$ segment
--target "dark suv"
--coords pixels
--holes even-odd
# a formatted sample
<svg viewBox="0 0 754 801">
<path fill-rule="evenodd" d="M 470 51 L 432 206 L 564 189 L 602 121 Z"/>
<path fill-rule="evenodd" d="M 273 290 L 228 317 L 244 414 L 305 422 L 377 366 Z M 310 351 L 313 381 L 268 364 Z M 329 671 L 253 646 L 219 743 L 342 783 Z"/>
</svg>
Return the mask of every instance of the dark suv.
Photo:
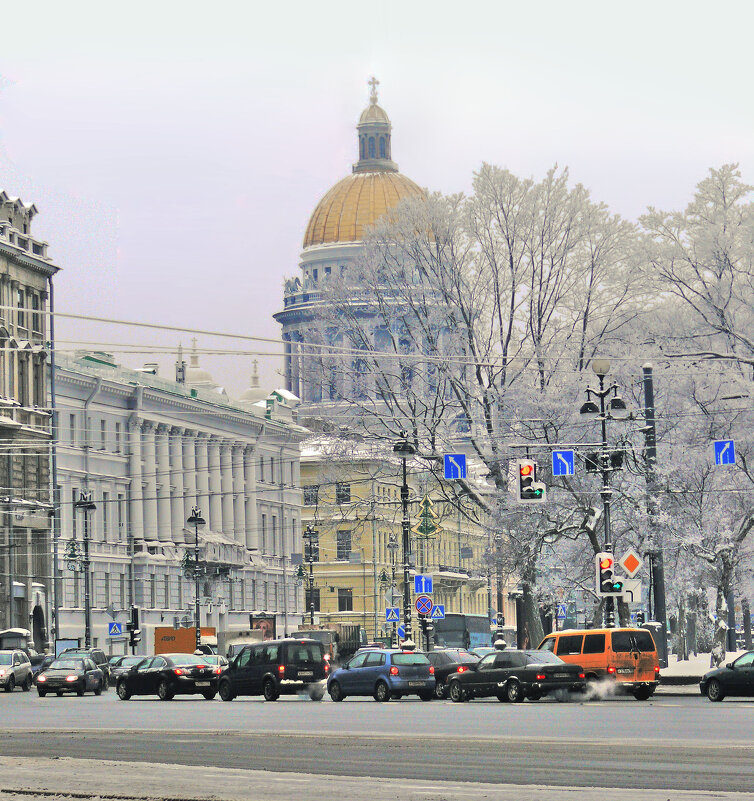
<svg viewBox="0 0 754 801">
<path fill-rule="evenodd" d="M 74 656 L 89 657 L 102 672 L 104 679 L 102 689 L 104 691 L 108 690 L 110 683 L 110 668 L 109 659 L 101 649 L 95 648 L 74 648 L 64 650 L 60 656 Z"/>
<path fill-rule="evenodd" d="M 222 675 L 218 687 L 222 701 L 230 701 L 237 696 L 248 695 L 263 695 L 266 701 L 275 701 L 282 694 L 294 694 L 305 690 L 313 700 L 321 700 L 324 694 L 324 683 L 330 668 L 324 657 L 324 647 L 319 641 L 311 639 L 281 639 L 244 646 Z"/>
</svg>

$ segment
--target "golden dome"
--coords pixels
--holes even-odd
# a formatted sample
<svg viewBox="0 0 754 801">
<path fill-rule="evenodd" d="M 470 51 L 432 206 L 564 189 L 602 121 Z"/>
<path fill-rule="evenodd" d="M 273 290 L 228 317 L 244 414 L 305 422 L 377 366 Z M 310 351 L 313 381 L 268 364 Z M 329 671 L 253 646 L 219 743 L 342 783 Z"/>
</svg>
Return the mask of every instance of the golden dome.
<svg viewBox="0 0 754 801">
<path fill-rule="evenodd" d="M 385 111 L 375 102 L 369 105 L 362 113 L 359 120 L 359 125 L 370 123 L 375 123 L 390 124 L 390 121 Z"/>
<path fill-rule="evenodd" d="M 404 198 L 420 196 L 424 193 L 417 184 L 398 172 L 377 171 L 373 172 L 356 172 L 342 180 L 332 187 L 317 205 L 309 221 L 304 240 L 304 248 L 315 245 L 362 241 L 365 227 L 371 226 Z"/>
</svg>

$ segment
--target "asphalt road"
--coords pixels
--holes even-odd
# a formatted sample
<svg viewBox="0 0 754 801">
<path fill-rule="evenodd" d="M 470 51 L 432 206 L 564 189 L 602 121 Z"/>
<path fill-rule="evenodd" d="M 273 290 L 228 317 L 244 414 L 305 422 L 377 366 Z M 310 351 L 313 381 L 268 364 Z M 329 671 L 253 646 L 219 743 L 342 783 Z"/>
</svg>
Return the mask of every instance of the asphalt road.
<svg viewBox="0 0 754 801">
<path fill-rule="evenodd" d="M 291 698 L 268 704 L 255 699 L 238 699 L 230 703 L 182 698 L 166 703 L 149 698 L 120 702 L 111 691 L 99 698 L 48 697 L 19 693 L 0 696 L 0 706 L 5 732 L 0 743 L 0 756 L 55 756 L 351 776 L 365 776 L 574 787 L 621 787 L 754 792 L 754 702 L 730 700 L 715 705 L 699 697 L 666 697 L 643 703 L 628 699 L 581 703 L 542 702 L 512 705 L 481 701 L 467 703 L 403 701 L 378 704 L 370 700 L 348 700 L 340 704 Z"/>
</svg>

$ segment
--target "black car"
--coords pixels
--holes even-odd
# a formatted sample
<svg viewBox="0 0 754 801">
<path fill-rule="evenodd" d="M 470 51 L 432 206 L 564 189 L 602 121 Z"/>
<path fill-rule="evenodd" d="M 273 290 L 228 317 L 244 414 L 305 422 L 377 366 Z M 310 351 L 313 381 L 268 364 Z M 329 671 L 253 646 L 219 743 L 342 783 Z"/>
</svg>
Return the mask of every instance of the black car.
<svg viewBox="0 0 754 801">
<path fill-rule="evenodd" d="M 30 657 L 32 668 L 32 673 L 33 681 L 36 683 L 37 676 L 49 667 L 56 658 L 53 654 L 41 654 Z"/>
<path fill-rule="evenodd" d="M 95 648 L 74 648 L 64 650 L 60 656 L 83 658 L 88 656 L 102 672 L 104 677 L 104 684 L 102 689 L 107 691 L 111 683 L 110 678 L 109 661 L 107 656 L 101 649 Z"/>
<path fill-rule="evenodd" d="M 49 693 L 55 693 L 60 696 L 67 692 L 74 692 L 79 696 L 83 696 L 86 691 L 91 691 L 97 696 L 101 695 L 104 685 L 104 677 L 103 673 L 88 656 L 81 657 L 66 655 L 53 661 L 47 669 L 37 675 L 36 681 L 39 697 L 44 697 Z"/>
<path fill-rule="evenodd" d="M 126 655 L 110 659 L 109 664 L 110 680 L 112 684 L 117 684 L 117 679 L 122 675 L 126 673 L 133 667 L 144 661 L 145 657 L 141 656 L 133 656 Z"/>
<path fill-rule="evenodd" d="M 435 689 L 435 697 L 442 699 L 447 697 L 448 689 L 448 680 L 451 675 L 467 670 L 469 666 L 475 664 L 479 661 L 479 657 L 463 649 L 457 648 L 434 649 L 426 654 L 433 668 L 436 682 Z"/>
<path fill-rule="evenodd" d="M 219 685 L 220 698 L 224 701 L 232 701 L 236 696 L 251 695 L 263 695 L 266 701 L 275 701 L 282 694 L 294 694 L 306 691 L 313 700 L 321 700 L 324 693 L 324 683 L 329 671 L 329 665 L 324 655 L 324 646 L 319 640 L 290 638 L 263 642 L 245 646 L 222 673 Z"/>
<path fill-rule="evenodd" d="M 448 684 L 449 697 L 455 702 L 461 702 L 473 697 L 496 696 L 500 701 L 519 702 L 526 698 L 537 700 L 552 691 L 559 689 L 583 692 L 586 686 L 585 674 L 581 666 L 566 663 L 550 651 L 507 649 L 483 657 L 477 664 L 469 665 L 468 669 L 451 677 Z"/>
<path fill-rule="evenodd" d="M 209 664 L 201 655 L 176 653 L 164 654 L 144 659 L 118 678 L 116 685 L 118 697 L 126 702 L 134 695 L 156 695 L 163 701 L 168 701 L 178 694 L 202 694 L 206 700 L 212 700 L 217 693 L 218 679 L 222 669 L 218 666 Z"/>
<path fill-rule="evenodd" d="M 712 670 L 706 673 L 700 681 L 700 689 L 702 694 L 707 696 L 710 701 L 717 702 L 721 701 L 727 696 L 754 696 L 754 651 L 750 651 L 741 656 L 733 662 L 728 663 L 723 667 Z"/>
</svg>

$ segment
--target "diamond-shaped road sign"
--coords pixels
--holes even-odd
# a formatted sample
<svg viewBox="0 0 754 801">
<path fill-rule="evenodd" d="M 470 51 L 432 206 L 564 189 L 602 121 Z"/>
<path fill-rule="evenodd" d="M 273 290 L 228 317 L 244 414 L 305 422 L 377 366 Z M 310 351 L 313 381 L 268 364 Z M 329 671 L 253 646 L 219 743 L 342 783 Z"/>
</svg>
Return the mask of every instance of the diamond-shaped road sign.
<svg viewBox="0 0 754 801">
<path fill-rule="evenodd" d="M 633 578 L 636 574 L 643 566 L 643 561 L 639 555 L 631 547 L 618 562 L 629 578 Z"/>
<path fill-rule="evenodd" d="M 574 450 L 554 450 L 552 453 L 552 470 L 553 476 L 565 476 L 574 475 Z"/>
</svg>

